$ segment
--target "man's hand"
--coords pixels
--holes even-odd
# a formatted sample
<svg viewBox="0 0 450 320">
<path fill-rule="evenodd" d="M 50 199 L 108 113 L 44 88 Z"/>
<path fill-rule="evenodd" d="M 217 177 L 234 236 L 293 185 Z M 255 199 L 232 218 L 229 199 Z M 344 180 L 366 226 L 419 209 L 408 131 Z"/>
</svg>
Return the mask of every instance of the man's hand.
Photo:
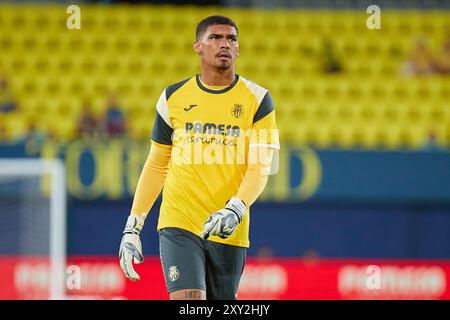
<svg viewBox="0 0 450 320">
<path fill-rule="evenodd" d="M 216 212 L 211 215 L 205 223 L 203 231 L 200 235 L 200 237 L 206 240 L 210 236 L 218 236 L 222 238 L 227 238 L 231 235 L 238 225 L 242 220 L 247 208 L 243 201 L 236 197 L 232 197 L 227 203 L 225 207 Z"/>
<path fill-rule="evenodd" d="M 135 281 L 140 279 L 139 275 L 136 273 L 133 267 L 133 259 L 136 264 L 142 263 L 144 260 L 142 253 L 142 247 L 139 235 L 141 231 L 144 224 L 145 219 L 143 217 L 133 214 L 131 214 L 128 218 L 121 242 L 119 251 L 120 265 L 126 277 L 131 280 Z"/>
</svg>

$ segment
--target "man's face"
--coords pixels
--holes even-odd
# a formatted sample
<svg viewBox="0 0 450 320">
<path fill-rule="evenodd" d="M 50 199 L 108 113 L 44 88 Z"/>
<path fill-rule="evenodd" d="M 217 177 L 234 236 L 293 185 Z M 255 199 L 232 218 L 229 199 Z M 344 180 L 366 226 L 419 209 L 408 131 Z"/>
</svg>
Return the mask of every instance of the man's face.
<svg viewBox="0 0 450 320">
<path fill-rule="evenodd" d="M 239 54 L 239 48 L 237 38 L 237 31 L 233 26 L 225 25 L 210 25 L 200 38 L 194 42 L 194 49 L 200 56 L 203 63 L 221 70 L 226 70 L 232 67 L 236 58 Z"/>
</svg>

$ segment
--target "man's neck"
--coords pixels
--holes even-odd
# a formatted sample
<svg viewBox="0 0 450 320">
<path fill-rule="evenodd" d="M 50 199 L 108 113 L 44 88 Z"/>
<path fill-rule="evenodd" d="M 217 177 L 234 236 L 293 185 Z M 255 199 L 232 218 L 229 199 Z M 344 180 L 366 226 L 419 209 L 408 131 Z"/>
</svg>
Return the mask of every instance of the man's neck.
<svg viewBox="0 0 450 320">
<path fill-rule="evenodd" d="M 235 78 L 234 68 L 231 68 L 227 70 L 223 71 L 215 69 L 209 69 L 202 68 L 202 70 L 200 76 L 201 81 L 205 84 L 209 86 L 227 86 L 231 85 Z"/>
</svg>

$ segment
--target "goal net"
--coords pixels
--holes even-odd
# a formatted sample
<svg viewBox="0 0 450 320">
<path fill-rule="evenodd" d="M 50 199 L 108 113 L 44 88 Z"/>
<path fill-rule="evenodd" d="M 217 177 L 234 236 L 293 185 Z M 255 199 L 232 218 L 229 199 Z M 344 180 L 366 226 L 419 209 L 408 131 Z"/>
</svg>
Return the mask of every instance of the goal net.
<svg viewBox="0 0 450 320">
<path fill-rule="evenodd" d="M 0 284 L 0 299 L 65 299 L 66 239 L 66 199 L 65 168 L 62 160 L 20 159 L 0 159 Z"/>
</svg>

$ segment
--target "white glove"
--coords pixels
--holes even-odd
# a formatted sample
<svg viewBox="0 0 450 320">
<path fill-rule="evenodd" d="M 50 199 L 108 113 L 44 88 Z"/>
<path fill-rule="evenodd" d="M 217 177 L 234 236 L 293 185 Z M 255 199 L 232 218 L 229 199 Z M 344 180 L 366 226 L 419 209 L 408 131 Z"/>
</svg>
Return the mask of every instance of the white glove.
<svg viewBox="0 0 450 320">
<path fill-rule="evenodd" d="M 133 257 L 134 259 L 134 263 L 138 264 L 143 262 L 144 258 L 142 252 L 142 247 L 139 235 L 141 231 L 144 224 L 145 219 L 139 215 L 130 214 L 127 220 L 126 226 L 124 230 L 123 235 L 120 246 L 119 255 L 120 261 L 120 265 L 126 277 L 131 280 L 135 281 L 140 279 L 139 275 L 136 273 L 133 267 Z"/>
<path fill-rule="evenodd" d="M 216 212 L 211 215 L 205 223 L 203 231 L 200 235 L 200 237 L 206 240 L 210 236 L 218 236 L 225 239 L 229 237 L 233 232 L 237 226 L 242 220 L 247 208 L 244 202 L 240 199 L 236 197 L 232 197 L 227 203 L 225 207 Z"/>
</svg>

